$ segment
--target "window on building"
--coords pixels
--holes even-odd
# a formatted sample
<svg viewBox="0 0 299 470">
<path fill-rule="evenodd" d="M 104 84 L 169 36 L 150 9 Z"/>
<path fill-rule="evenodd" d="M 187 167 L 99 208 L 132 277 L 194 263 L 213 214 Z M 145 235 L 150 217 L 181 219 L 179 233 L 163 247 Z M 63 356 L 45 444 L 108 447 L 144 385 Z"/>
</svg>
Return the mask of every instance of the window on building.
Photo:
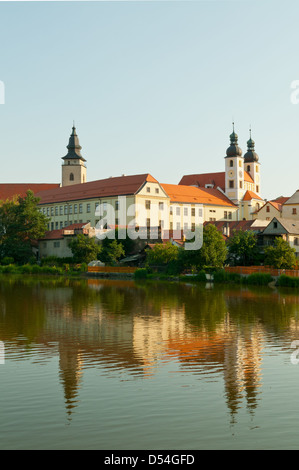
<svg viewBox="0 0 299 470">
<path fill-rule="evenodd" d="M 199 217 L 202 217 L 203 215 L 203 211 L 200 207 L 199 212 Z"/>
<path fill-rule="evenodd" d="M 228 212 L 228 219 L 232 219 L 232 212 Z"/>
<path fill-rule="evenodd" d="M 239 162 L 239 167 L 242 167 L 242 163 L 240 159 Z"/>
<path fill-rule="evenodd" d="M 267 206 L 266 208 L 266 212 L 270 212 L 270 206 Z"/>
<path fill-rule="evenodd" d="M 151 201 L 150 200 L 146 200 L 145 203 L 145 207 L 146 209 L 150 209 L 151 205 Z"/>
<path fill-rule="evenodd" d="M 195 208 L 191 208 L 191 216 L 195 216 Z"/>
<path fill-rule="evenodd" d="M 79 213 L 82 213 L 83 211 L 83 206 L 81 202 L 79 205 Z"/>
<path fill-rule="evenodd" d="M 180 222 L 177 222 L 176 226 L 176 230 L 181 230 L 181 227 Z"/>
<path fill-rule="evenodd" d="M 90 213 L 90 203 L 87 203 L 87 208 L 86 206 L 87 213 Z"/>
<path fill-rule="evenodd" d="M 173 206 L 170 206 L 170 215 L 174 214 L 173 213 Z"/>
<path fill-rule="evenodd" d="M 297 209 L 295 208 L 292 209 L 292 214 L 297 214 Z"/>
<path fill-rule="evenodd" d="M 242 190 L 243 185 L 241 180 L 239 183 L 240 190 L 241 188 Z"/>
<path fill-rule="evenodd" d="M 227 211 L 224 211 L 224 217 L 226 220 L 228 215 Z"/>
<path fill-rule="evenodd" d="M 194 232 L 195 230 L 195 223 L 192 223 L 191 226 L 191 231 Z"/>
<path fill-rule="evenodd" d="M 54 207 L 51 207 L 51 216 L 54 216 Z"/>
<path fill-rule="evenodd" d="M 117 201 L 119 200 L 115 201 L 115 210 L 119 210 L 119 201 Z"/>
<path fill-rule="evenodd" d="M 155 193 L 158 194 L 159 194 L 159 188 L 155 188 Z"/>
<path fill-rule="evenodd" d="M 294 245 L 298 246 L 299 244 L 299 238 L 295 237 L 294 240 Z"/>
<path fill-rule="evenodd" d="M 54 241 L 54 248 L 59 248 L 60 246 L 60 242 L 58 241 Z"/>
<path fill-rule="evenodd" d="M 55 214 L 57 217 L 58 213 L 58 206 L 55 206 Z"/>
<path fill-rule="evenodd" d="M 64 207 L 64 215 L 67 215 L 68 213 L 68 207 L 66 204 Z"/>
<path fill-rule="evenodd" d="M 186 221 L 184 224 L 184 230 L 188 230 L 188 224 Z"/>
<path fill-rule="evenodd" d="M 259 193 L 259 187 L 260 186 L 256 185 L 256 192 Z"/>
<path fill-rule="evenodd" d="M 180 207 L 176 207 L 176 215 L 180 215 Z"/>
<path fill-rule="evenodd" d="M 74 204 L 74 214 L 77 214 L 78 212 L 78 208 L 77 204 Z"/>
<path fill-rule="evenodd" d="M 58 222 L 59 221 L 55 222 L 55 228 L 57 231 L 58 227 Z"/>
<path fill-rule="evenodd" d="M 188 216 L 188 207 L 184 207 L 184 216 Z"/>
<path fill-rule="evenodd" d="M 234 181 L 233 180 L 229 180 L 229 188 L 234 188 Z"/>
<path fill-rule="evenodd" d="M 72 173 L 70 173 L 70 179 L 69 177 L 70 181 L 74 181 L 74 174 Z"/>
<path fill-rule="evenodd" d="M 164 203 L 163 202 L 159 202 L 159 210 L 164 210 Z"/>
<path fill-rule="evenodd" d="M 276 229 L 278 225 L 277 222 L 274 221 L 273 223 L 273 227 Z"/>
<path fill-rule="evenodd" d="M 230 167 L 233 167 L 233 160 L 230 160 Z"/>
<path fill-rule="evenodd" d="M 69 214 L 72 214 L 73 212 L 73 206 L 71 205 L 69 205 Z"/>
<path fill-rule="evenodd" d="M 54 222 L 51 222 L 51 230 L 54 230 Z"/>
<path fill-rule="evenodd" d="M 148 194 L 149 192 L 150 194 L 150 187 L 148 185 L 146 189 Z"/>
<path fill-rule="evenodd" d="M 62 215 L 63 215 L 63 206 L 59 206 L 59 214 Z"/>
<path fill-rule="evenodd" d="M 63 222 L 61 220 L 60 225 L 60 229 L 64 228 L 63 227 Z"/>
<path fill-rule="evenodd" d="M 250 165 L 247 165 L 247 172 L 250 172 Z"/>
</svg>

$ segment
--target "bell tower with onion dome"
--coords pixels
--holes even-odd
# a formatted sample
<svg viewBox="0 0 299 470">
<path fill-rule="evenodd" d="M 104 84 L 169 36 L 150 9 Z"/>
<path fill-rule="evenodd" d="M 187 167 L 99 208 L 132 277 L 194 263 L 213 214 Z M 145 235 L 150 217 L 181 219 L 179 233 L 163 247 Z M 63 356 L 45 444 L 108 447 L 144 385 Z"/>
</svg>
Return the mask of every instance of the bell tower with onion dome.
<svg viewBox="0 0 299 470">
<path fill-rule="evenodd" d="M 62 186 L 67 186 L 86 182 L 86 167 L 85 163 L 86 161 L 81 154 L 82 147 L 80 146 L 78 137 L 76 131 L 75 124 L 73 124 L 72 132 L 69 139 L 69 143 L 67 147 L 68 151 L 67 155 L 62 158 L 63 162 L 62 167 Z"/>
<path fill-rule="evenodd" d="M 247 142 L 247 151 L 244 156 L 244 170 L 249 173 L 254 182 L 254 187 L 253 191 L 259 196 L 261 191 L 260 180 L 260 168 L 259 157 L 255 151 L 255 143 L 251 137 L 251 128 L 250 131 L 250 138 Z"/>
<path fill-rule="evenodd" d="M 233 131 L 230 137 L 230 145 L 226 151 L 225 164 L 225 193 L 228 198 L 232 200 L 235 204 L 239 204 L 240 201 L 243 197 L 245 192 L 244 187 L 244 160 L 242 156 L 242 151 L 238 144 L 238 136 L 235 132 L 233 122 Z"/>
</svg>

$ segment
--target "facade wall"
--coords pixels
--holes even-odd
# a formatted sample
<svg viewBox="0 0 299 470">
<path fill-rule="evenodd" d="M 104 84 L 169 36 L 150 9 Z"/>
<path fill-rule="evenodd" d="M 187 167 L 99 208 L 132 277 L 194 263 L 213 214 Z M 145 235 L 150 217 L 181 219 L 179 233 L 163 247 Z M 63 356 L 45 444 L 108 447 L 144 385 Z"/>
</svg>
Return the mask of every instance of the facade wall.
<svg viewBox="0 0 299 470">
<path fill-rule="evenodd" d="M 282 216 L 283 218 L 294 219 L 298 220 L 299 218 L 299 203 L 295 203 L 293 204 L 284 204 L 282 207 Z"/>
<path fill-rule="evenodd" d="M 71 239 L 71 237 L 67 238 L 66 238 L 55 240 L 45 240 L 39 241 L 39 259 L 50 256 L 65 257 L 72 257 L 73 255 L 71 250 L 68 245 L 68 244 Z"/>
<path fill-rule="evenodd" d="M 261 220 L 267 220 L 271 221 L 274 217 L 279 218 L 282 216 L 281 212 L 277 209 L 271 204 L 270 203 L 266 203 L 259 211 L 258 213 L 254 214 L 254 218 L 257 218 Z"/>
</svg>

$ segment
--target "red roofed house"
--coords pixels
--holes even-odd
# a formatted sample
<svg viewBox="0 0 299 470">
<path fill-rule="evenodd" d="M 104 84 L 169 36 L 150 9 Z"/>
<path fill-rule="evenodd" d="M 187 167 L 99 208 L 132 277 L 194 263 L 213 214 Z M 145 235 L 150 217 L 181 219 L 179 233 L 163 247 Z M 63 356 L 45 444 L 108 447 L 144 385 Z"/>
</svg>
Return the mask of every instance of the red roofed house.
<svg viewBox="0 0 299 470">
<path fill-rule="evenodd" d="M 38 241 L 38 250 L 40 259 L 46 257 L 50 256 L 65 257 L 72 257 L 73 255 L 71 250 L 69 247 L 69 242 L 75 237 L 79 234 L 83 234 L 89 237 L 95 237 L 95 229 L 90 226 L 90 224 L 81 224 L 73 224 L 62 229 L 55 230 L 46 232 L 43 238 Z"/>
</svg>

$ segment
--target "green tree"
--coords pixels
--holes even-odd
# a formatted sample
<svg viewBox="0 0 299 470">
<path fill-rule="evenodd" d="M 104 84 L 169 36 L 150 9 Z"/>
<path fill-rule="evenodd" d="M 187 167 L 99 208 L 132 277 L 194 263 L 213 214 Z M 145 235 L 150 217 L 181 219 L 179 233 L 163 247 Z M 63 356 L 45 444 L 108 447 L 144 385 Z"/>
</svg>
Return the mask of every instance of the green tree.
<svg viewBox="0 0 299 470">
<path fill-rule="evenodd" d="M 234 230 L 232 236 L 228 239 L 229 260 L 231 263 L 240 265 L 245 266 L 256 264 L 258 257 L 259 251 L 257 245 L 257 240 L 255 235 L 253 231 Z"/>
<path fill-rule="evenodd" d="M 73 254 L 74 260 L 75 262 L 80 263 L 84 262 L 88 263 L 94 260 L 97 260 L 101 250 L 100 246 L 94 238 L 90 238 L 83 234 L 80 234 L 70 242 L 69 246 Z"/>
<path fill-rule="evenodd" d="M 274 245 L 265 248 L 265 265 L 268 265 L 278 269 L 290 269 L 294 267 L 296 263 L 295 249 L 290 247 L 287 241 L 283 240 L 281 237 L 277 237 L 274 242 Z"/>
<path fill-rule="evenodd" d="M 179 252 L 179 248 L 168 241 L 167 243 L 163 244 L 159 243 L 155 244 L 153 248 L 145 250 L 147 254 L 146 259 L 146 265 L 149 267 L 160 267 L 165 268 L 170 266 L 174 264 L 178 260 Z"/>
<path fill-rule="evenodd" d="M 228 251 L 224 240 L 221 234 L 214 225 L 210 224 L 203 227 L 203 243 L 201 248 L 197 250 L 184 250 L 184 263 L 185 267 L 195 266 L 198 270 L 208 268 L 206 267 L 222 268 L 226 259 Z"/>
<path fill-rule="evenodd" d="M 115 265 L 119 260 L 120 259 L 125 256 L 125 251 L 122 243 L 117 241 L 116 239 L 103 238 L 101 246 L 101 251 L 99 255 L 99 259 L 103 262 L 109 265 Z"/>
<path fill-rule="evenodd" d="M 28 190 L 25 197 L 20 197 L 11 201 L 2 201 L 0 204 L 0 257 L 12 257 L 14 261 L 20 264 L 27 263 L 32 257 L 32 242 L 43 237 L 47 228 L 48 218 L 38 210 L 38 205 L 39 199 L 35 197 L 33 192 Z"/>
</svg>

